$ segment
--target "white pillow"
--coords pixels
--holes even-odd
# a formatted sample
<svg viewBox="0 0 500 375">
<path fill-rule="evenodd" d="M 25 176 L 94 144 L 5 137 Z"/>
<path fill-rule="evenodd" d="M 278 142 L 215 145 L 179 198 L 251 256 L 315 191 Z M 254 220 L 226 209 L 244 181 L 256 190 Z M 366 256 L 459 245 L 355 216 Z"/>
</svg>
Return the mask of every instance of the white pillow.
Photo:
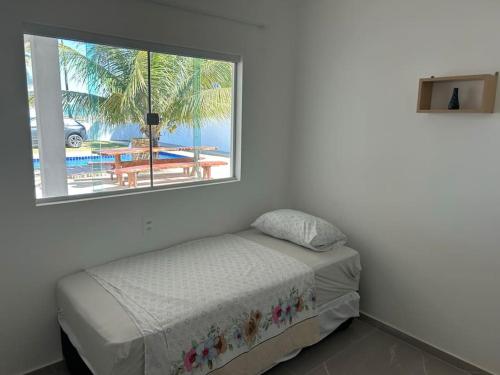
<svg viewBox="0 0 500 375">
<path fill-rule="evenodd" d="M 315 251 L 324 252 L 346 244 L 347 238 L 340 230 L 330 223 L 320 218 L 307 214 L 303 212 L 289 209 L 282 209 L 262 214 L 252 225 L 252 226 L 269 235 L 277 238 L 284 239 Z"/>
</svg>

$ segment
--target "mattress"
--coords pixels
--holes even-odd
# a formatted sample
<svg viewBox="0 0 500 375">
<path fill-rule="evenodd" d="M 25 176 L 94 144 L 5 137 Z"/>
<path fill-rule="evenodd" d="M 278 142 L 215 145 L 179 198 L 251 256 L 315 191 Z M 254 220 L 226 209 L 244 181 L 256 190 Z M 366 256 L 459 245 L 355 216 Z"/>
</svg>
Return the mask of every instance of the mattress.
<svg viewBox="0 0 500 375">
<path fill-rule="evenodd" d="M 112 374 L 131 375 L 143 374 L 144 368 L 144 340 L 136 326 L 122 307 L 104 288 L 85 272 L 80 272 L 61 279 L 57 286 L 58 319 L 61 326 L 87 365 L 95 374 L 104 375 Z M 342 298 L 359 299 L 357 292 L 361 267 L 358 253 L 345 246 L 330 252 L 317 253 L 283 240 L 272 238 L 253 229 L 236 234 L 242 237 L 297 259 L 314 270 L 318 311 L 334 311 L 326 308 Z M 326 321 L 331 321 L 331 315 Z"/>
<path fill-rule="evenodd" d="M 317 304 L 318 308 L 327 303 L 352 291 L 357 291 L 359 286 L 361 267 L 359 253 L 351 248 L 344 246 L 328 252 L 316 252 L 290 242 L 269 236 L 255 229 L 249 230 L 237 233 L 241 237 L 248 239 L 292 257 L 300 261 L 313 269 L 315 275 Z"/>
</svg>

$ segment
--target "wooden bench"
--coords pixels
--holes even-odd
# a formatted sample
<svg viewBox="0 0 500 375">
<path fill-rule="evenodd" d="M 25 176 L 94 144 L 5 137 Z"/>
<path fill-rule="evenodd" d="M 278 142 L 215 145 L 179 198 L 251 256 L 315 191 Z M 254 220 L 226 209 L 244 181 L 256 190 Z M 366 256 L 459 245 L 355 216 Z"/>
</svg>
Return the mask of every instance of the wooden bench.
<svg viewBox="0 0 500 375">
<path fill-rule="evenodd" d="M 191 161 L 189 162 L 172 162 L 172 158 L 171 160 L 162 162 L 156 161 L 153 165 L 153 171 L 173 169 L 183 169 L 184 175 L 189 176 L 191 168 L 195 168 L 197 164 L 203 171 L 203 179 L 207 180 L 211 179 L 211 167 L 227 165 L 227 162 L 223 161 L 209 161 L 203 160 L 196 163 Z M 147 172 L 151 169 L 149 164 L 145 165 L 141 165 L 131 166 L 113 169 L 113 172 L 117 177 L 118 184 L 125 187 L 124 174 L 128 175 L 128 183 L 129 187 L 137 187 L 137 182 L 138 174 L 142 172 Z"/>
<path fill-rule="evenodd" d="M 113 176 L 116 174 L 115 171 L 117 169 L 123 169 L 129 167 L 141 166 L 146 166 L 149 171 L 149 160 L 142 160 L 138 159 L 140 160 L 136 160 L 121 162 L 118 168 L 112 163 L 108 164 L 112 167 L 107 171 L 110 175 L 111 180 L 113 180 Z M 176 163 L 180 163 L 193 162 L 195 158 L 189 157 L 181 157 L 183 158 L 167 159 L 154 159 L 154 164 L 159 164 Z"/>
</svg>

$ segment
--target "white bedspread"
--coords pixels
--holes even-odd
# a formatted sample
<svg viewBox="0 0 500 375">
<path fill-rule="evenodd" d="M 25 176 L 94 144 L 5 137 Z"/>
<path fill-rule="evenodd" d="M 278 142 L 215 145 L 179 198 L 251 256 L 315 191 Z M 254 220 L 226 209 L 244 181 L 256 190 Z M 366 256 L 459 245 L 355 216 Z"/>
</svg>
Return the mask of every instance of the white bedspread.
<svg viewBox="0 0 500 375">
<path fill-rule="evenodd" d="M 189 242 L 164 250 L 124 259 L 89 269 L 88 273 L 116 298 L 133 320 L 144 337 L 145 347 L 145 375 L 168 374 L 205 374 L 221 366 L 260 343 L 283 332 L 289 326 L 315 316 L 314 271 L 302 262 L 256 243 L 234 235 L 224 235 Z"/>
</svg>

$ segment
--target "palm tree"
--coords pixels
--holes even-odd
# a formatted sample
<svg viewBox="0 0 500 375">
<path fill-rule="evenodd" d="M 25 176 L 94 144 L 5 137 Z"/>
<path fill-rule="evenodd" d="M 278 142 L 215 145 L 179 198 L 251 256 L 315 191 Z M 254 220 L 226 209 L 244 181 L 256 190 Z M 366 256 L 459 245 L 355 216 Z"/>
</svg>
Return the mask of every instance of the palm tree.
<svg viewBox="0 0 500 375">
<path fill-rule="evenodd" d="M 77 45 L 60 42 L 59 47 L 61 62 L 71 79 L 87 88 L 87 92 L 63 90 L 63 106 L 66 113 L 89 117 L 108 126 L 114 126 L 126 123 L 138 123 L 142 133 L 149 137 L 149 130 L 153 132 L 152 137 L 156 146 L 163 128 L 173 132 L 177 127 L 182 125 L 198 127 L 201 119 L 223 119 L 231 115 L 233 75 L 233 63 L 158 53 L 151 53 L 151 89 L 152 111 L 160 114 L 160 126 L 149 127 L 145 121 L 145 115 L 148 111 L 148 52 L 144 51 L 84 43 Z"/>
</svg>

